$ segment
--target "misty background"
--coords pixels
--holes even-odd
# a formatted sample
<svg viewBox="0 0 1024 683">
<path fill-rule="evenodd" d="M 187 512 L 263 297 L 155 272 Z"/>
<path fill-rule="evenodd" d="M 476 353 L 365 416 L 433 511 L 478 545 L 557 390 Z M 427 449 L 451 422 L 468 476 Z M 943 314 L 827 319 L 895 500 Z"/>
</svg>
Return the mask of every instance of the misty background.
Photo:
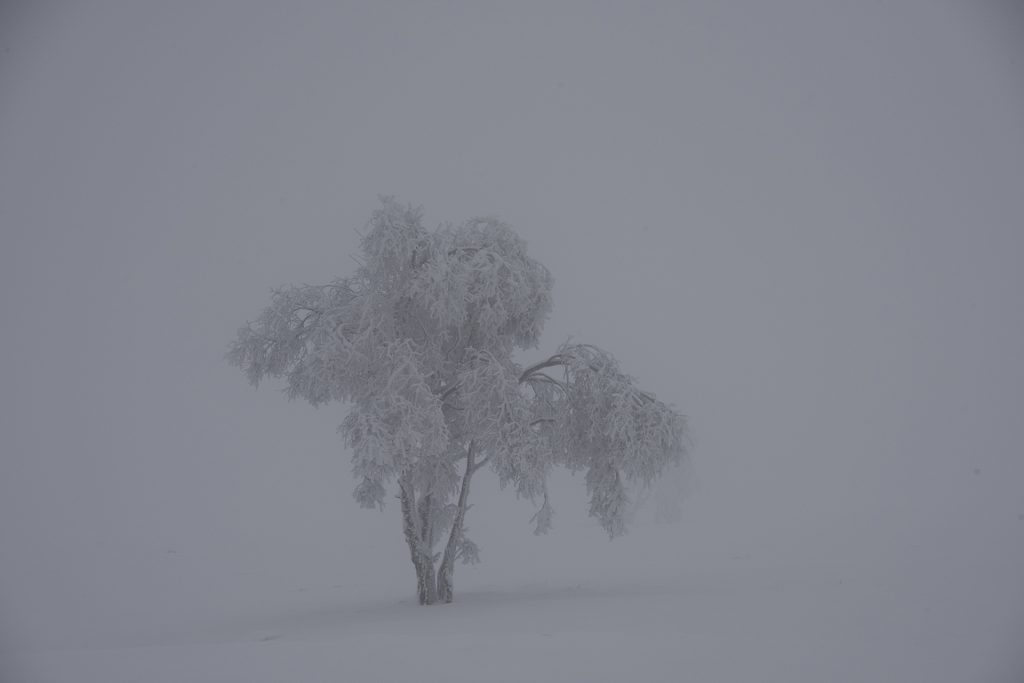
<svg viewBox="0 0 1024 683">
<path fill-rule="evenodd" d="M 412 594 L 412 575 L 394 504 L 377 514 L 357 508 L 347 454 L 335 430 L 346 408 L 288 402 L 272 381 L 255 391 L 222 357 L 238 327 L 258 314 L 276 285 L 322 282 L 354 271 L 358 234 L 383 193 L 424 206 L 428 225 L 492 214 L 512 224 L 555 277 L 554 310 L 540 348 L 520 362 L 543 358 L 568 337 L 608 348 L 642 385 L 690 416 L 695 481 L 676 524 L 658 524 L 641 515 L 633 534 L 609 544 L 586 514 L 581 477 L 558 476 L 553 483 L 554 529 L 548 538 L 531 536 L 532 507 L 486 475 L 475 482 L 468 522 L 484 563 L 456 570 L 458 590 L 642 576 L 685 578 L 692 567 L 714 569 L 775 566 L 781 575 L 861 582 L 872 596 L 866 626 L 891 618 L 873 585 L 918 592 L 929 622 L 967 657 L 1024 672 L 1024 465 L 1020 429 L 1024 410 L 1024 14 L 1012 3 L 669 2 L 663 3 L 161 3 L 7 3 L 0 11 L 0 436 L 0 646 L 10 667 L 21 650 L 95 648 L 189 637 L 194 625 L 259 611 L 315 609 L 337 599 L 400 600 Z M 655 535 L 664 553 L 638 555 L 643 534 Z"/>
</svg>

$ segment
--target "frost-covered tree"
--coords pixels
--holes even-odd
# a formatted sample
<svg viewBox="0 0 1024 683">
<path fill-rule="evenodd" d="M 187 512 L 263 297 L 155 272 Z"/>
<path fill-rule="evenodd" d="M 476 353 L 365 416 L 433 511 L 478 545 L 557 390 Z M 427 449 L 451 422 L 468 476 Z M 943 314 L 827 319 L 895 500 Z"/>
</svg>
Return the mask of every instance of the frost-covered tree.
<svg viewBox="0 0 1024 683">
<path fill-rule="evenodd" d="M 624 532 L 628 509 L 627 484 L 638 482 L 647 485 L 684 454 L 685 418 L 637 386 L 609 353 L 593 345 L 565 343 L 552 355 L 524 368 L 512 359 L 517 349 L 535 349 L 551 306 L 552 276 L 546 268 L 528 256 L 525 243 L 509 226 L 493 218 L 480 218 L 431 231 L 423 228 L 421 210 L 386 197 L 369 222 L 356 274 L 324 285 L 281 288 L 273 292 L 270 305 L 255 320 L 241 328 L 227 355 L 256 386 L 265 376 L 284 377 L 289 397 L 305 399 L 314 405 L 343 400 L 351 407 L 339 429 L 352 452 L 356 499 L 363 507 L 383 507 L 388 485 L 396 485 L 404 533 L 416 574 L 420 604 L 452 601 L 454 562 L 476 563 L 480 550 L 464 533 L 471 479 L 483 466 L 495 471 L 502 487 L 510 486 L 539 506 L 532 520 L 536 533 L 547 533 L 553 513 L 545 483 L 554 466 L 585 472 L 590 511 L 612 538 Z"/>
</svg>

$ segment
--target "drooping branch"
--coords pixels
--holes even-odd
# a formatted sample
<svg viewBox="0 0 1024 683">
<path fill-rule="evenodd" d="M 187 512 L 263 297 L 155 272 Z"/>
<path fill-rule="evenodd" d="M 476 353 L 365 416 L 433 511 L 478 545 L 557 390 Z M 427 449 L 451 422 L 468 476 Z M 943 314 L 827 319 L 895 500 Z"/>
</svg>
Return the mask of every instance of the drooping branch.
<svg viewBox="0 0 1024 683">
<path fill-rule="evenodd" d="M 560 354 L 555 354 L 549 358 L 525 369 L 521 374 L 518 382 L 523 383 L 530 379 L 532 375 L 547 368 L 564 365 L 565 361 L 564 357 Z"/>
</svg>

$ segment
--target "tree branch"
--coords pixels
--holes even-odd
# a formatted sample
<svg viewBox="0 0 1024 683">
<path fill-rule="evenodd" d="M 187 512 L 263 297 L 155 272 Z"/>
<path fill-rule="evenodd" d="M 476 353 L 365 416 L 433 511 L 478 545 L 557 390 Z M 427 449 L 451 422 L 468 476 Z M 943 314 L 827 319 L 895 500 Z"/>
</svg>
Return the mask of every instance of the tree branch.
<svg viewBox="0 0 1024 683">
<path fill-rule="evenodd" d="M 459 388 L 459 383 L 455 383 L 450 387 L 445 390 L 441 395 L 440 400 L 442 403 L 453 393 Z"/>
<path fill-rule="evenodd" d="M 437 577 L 438 585 L 438 596 L 445 602 L 452 602 L 452 575 L 454 567 L 454 562 L 458 549 L 459 544 L 463 537 L 463 525 L 466 512 L 471 477 L 478 467 L 474 461 L 475 441 L 470 441 L 465 472 L 462 479 L 456 511 Z M 481 462 L 486 462 L 486 458 Z"/>
<path fill-rule="evenodd" d="M 564 391 L 566 388 L 565 383 L 554 378 L 542 372 L 538 371 L 533 373 L 524 380 L 520 380 L 520 383 L 538 381 L 553 384 Z"/>
<path fill-rule="evenodd" d="M 549 367 L 552 367 L 564 364 L 564 359 L 561 354 L 557 354 L 524 370 L 520 376 L 519 380 L 520 384 L 529 379 L 532 374 Z"/>
</svg>

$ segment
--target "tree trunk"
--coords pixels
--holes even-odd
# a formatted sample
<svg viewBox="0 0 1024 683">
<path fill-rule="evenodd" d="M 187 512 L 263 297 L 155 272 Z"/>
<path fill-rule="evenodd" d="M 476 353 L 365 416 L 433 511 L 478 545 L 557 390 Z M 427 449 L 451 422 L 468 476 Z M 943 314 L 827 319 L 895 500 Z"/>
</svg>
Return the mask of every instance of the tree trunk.
<svg viewBox="0 0 1024 683">
<path fill-rule="evenodd" d="M 471 441 L 468 452 L 466 468 L 461 485 L 456 514 L 454 518 L 437 577 L 437 598 L 446 603 L 450 603 L 453 599 L 453 578 L 454 564 L 459 544 L 463 536 L 463 524 L 467 508 L 470 480 L 475 470 L 474 453 L 474 445 Z"/>
<path fill-rule="evenodd" d="M 471 477 L 478 467 L 475 461 L 474 445 L 471 441 L 467 455 L 467 462 L 461 485 L 455 516 L 440 564 L 435 571 L 434 558 L 431 552 L 434 530 L 430 527 L 429 494 L 417 505 L 413 486 L 408 477 L 400 477 L 399 482 L 403 530 L 417 578 L 417 594 L 420 605 L 430 605 L 440 601 L 450 603 L 453 599 L 453 582 L 454 564 L 463 536 L 465 515 L 468 508 L 468 498 Z"/>
<path fill-rule="evenodd" d="M 433 559 L 429 548 L 424 548 L 417 522 L 415 496 L 411 482 L 404 478 L 399 480 L 400 495 L 402 514 L 403 530 L 417 577 L 417 593 L 419 604 L 424 605 L 434 604 L 437 600 L 437 587 Z"/>
</svg>

